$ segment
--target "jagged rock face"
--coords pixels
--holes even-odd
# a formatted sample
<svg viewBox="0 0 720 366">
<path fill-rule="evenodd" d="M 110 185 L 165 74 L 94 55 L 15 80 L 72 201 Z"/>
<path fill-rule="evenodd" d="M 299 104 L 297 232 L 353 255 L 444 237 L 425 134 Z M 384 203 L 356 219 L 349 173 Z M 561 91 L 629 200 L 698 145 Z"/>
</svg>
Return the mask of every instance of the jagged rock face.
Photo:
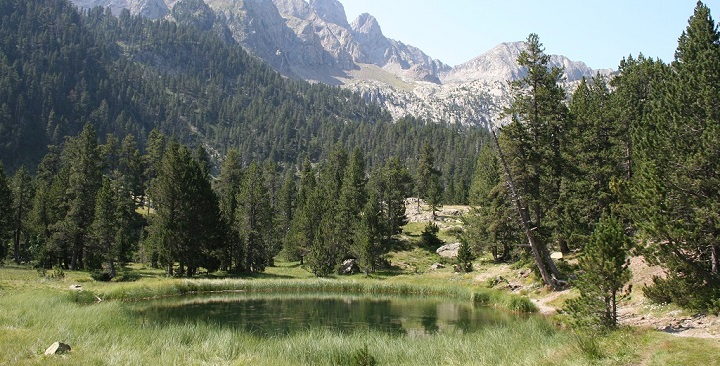
<svg viewBox="0 0 720 366">
<path fill-rule="evenodd" d="M 368 14 L 362 14 L 352 24 L 348 23 L 342 4 L 336 0 L 311 0 L 309 3 L 303 0 L 272 0 L 280 13 L 286 20 L 288 27 L 292 29 L 301 41 L 303 48 L 299 49 L 290 44 L 285 52 L 306 54 L 310 45 L 316 45 L 320 47 L 309 53 L 314 55 L 323 54 L 321 60 L 293 57 L 292 62 L 300 59 L 301 63 L 294 63 L 296 74 L 308 74 L 307 70 L 312 70 L 320 67 L 330 71 L 334 79 L 328 83 L 344 83 L 343 77 L 346 71 L 359 69 L 359 64 L 371 64 L 384 68 L 397 75 L 414 80 L 421 80 L 439 82 L 438 71 L 449 67 L 440 62 L 432 59 L 418 49 L 389 39 L 384 36 L 376 19 Z"/>
<path fill-rule="evenodd" d="M 345 11 L 343 6 L 338 0 L 310 0 L 310 7 L 317 16 L 325 22 L 338 25 L 347 29 L 349 28 Z"/>
</svg>

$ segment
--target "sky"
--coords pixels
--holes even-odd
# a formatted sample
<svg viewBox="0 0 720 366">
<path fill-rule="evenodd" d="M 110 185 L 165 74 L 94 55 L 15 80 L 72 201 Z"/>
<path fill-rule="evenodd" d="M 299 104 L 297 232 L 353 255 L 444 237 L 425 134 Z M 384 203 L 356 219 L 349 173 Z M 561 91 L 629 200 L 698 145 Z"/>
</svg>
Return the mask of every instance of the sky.
<svg viewBox="0 0 720 366">
<path fill-rule="evenodd" d="M 343 4 L 350 23 L 361 13 L 369 13 L 377 19 L 385 36 L 419 48 L 431 57 L 453 66 L 466 62 L 503 42 L 524 41 L 530 33 L 537 33 L 548 54 L 562 54 L 574 61 L 583 61 L 593 69 L 616 68 L 624 56 L 640 54 L 669 62 L 673 60 L 678 38 L 685 29 L 695 7 L 696 0 L 458 0 L 338 0 Z M 720 20 L 720 0 L 705 0 L 714 20 Z"/>
</svg>

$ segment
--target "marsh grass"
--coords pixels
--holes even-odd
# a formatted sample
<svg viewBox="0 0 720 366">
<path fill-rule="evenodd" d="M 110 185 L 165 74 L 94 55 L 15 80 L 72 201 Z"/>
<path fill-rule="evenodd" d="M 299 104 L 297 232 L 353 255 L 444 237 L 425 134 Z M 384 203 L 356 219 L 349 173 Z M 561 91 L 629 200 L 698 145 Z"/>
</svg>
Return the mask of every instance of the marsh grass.
<svg viewBox="0 0 720 366">
<path fill-rule="evenodd" d="M 268 337 L 202 321 L 154 322 L 135 310 L 129 300 L 215 291 L 244 291 L 261 295 L 275 293 L 336 293 L 438 296 L 459 299 L 471 299 L 474 303 L 519 310 L 529 306 L 522 298 L 492 290 L 463 286 L 442 285 L 432 280 L 413 279 L 413 283 L 391 282 L 408 280 L 402 276 L 388 280 L 364 279 L 342 280 L 262 279 L 184 280 L 142 276 L 136 282 L 116 283 L 93 282 L 87 273 L 66 271 L 64 280 L 47 280 L 31 269 L 10 267 L 0 270 L 0 365 L 319 365 L 351 365 L 359 351 L 376 360 L 378 365 L 624 365 L 628 364 L 702 366 L 716 364 L 720 348 L 716 340 L 686 339 L 646 330 L 622 330 L 593 340 L 599 352 L 584 350 L 572 332 L 555 327 L 546 318 L 535 316 L 518 316 L 516 321 L 490 326 L 469 334 L 451 332 L 428 336 L 400 336 L 369 329 L 346 333 L 322 329 Z M 43 356 L 44 349 L 57 340 L 71 344 L 72 352 L 61 356 Z M 67 289 L 73 283 L 81 283 L 86 290 L 78 292 Z M 92 300 L 97 294 L 103 301 Z"/>
<path fill-rule="evenodd" d="M 159 324 L 147 322 L 128 308 L 128 304 L 118 301 L 106 301 L 89 305 L 78 304 L 68 301 L 63 291 L 55 290 L 38 293 L 33 291 L 4 294 L 0 299 L 4 311 L 0 317 L 3 330 L 0 334 L 0 364 L 100 364 L 123 365 L 166 364 L 184 365 L 188 364 L 323 365 L 350 365 L 358 351 L 366 346 L 367 354 L 381 364 L 396 364 L 403 365 L 477 364 L 474 360 L 486 360 L 492 364 L 531 364 L 530 360 L 542 360 L 550 349 L 567 340 L 567 335 L 555 331 L 543 320 L 520 321 L 512 325 L 484 329 L 476 334 L 451 333 L 428 337 L 396 336 L 377 331 L 365 330 L 347 334 L 321 329 L 314 329 L 286 336 L 262 337 L 225 327 L 219 327 L 203 322 L 194 322 Z M 65 356 L 55 357 L 41 356 L 44 349 L 56 340 L 61 340 L 71 345 L 73 350 Z M 507 344 L 514 344 L 518 351 L 525 347 L 537 348 L 537 352 L 520 352 L 514 357 L 507 355 Z"/>
</svg>

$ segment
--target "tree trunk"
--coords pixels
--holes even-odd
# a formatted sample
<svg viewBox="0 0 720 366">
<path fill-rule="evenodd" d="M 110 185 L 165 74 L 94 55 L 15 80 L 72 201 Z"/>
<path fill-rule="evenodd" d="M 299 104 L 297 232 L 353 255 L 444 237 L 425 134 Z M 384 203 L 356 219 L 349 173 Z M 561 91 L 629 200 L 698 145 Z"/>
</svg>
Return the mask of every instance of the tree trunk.
<svg viewBox="0 0 720 366">
<path fill-rule="evenodd" d="M 526 207 L 522 203 L 518 194 L 510 171 L 503 154 L 494 130 L 491 127 L 491 132 L 498 151 L 499 158 L 506 174 L 507 182 L 510 189 L 512 198 L 524 231 L 526 235 L 532 251 L 533 256 L 542 278 L 546 286 L 550 286 L 553 290 L 557 289 L 557 277 L 559 277 L 559 273 L 552 260 L 546 247 L 538 243 L 533 233 L 534 228 L 530 228 L 530 221 Z"/>
<path fill-rule="evenodd" d="M 564 256 L 570 253 L 570 249 L 567 243 L 567 240 L 563 239 L 565 238 L 561 238 L 560 237 L 559 242 L 560 249 Z"/>
<path fill-rule="evenodd" d="M 111 258 L 109 261 L 109 272 L 110 278 L 112 278 L 116 277 L 116 271 L 113 258 L 112 260 Z"/>
<path fill-rule="evenodd" d="M 711 273 L 715 275 L 719 274 L 720 266 L 720 247 L 716 245 L 711 245 Z"/>
<path fill-rule="evenodd" d="M 78 250 L 77 245 L 74 244 L 73 246 L 72 255 L 71 259 L 70 270 L 75 270 L 77 269 L 78 255 Z"/>
<path fill-rule="evenodd" d="M 22 206 L 25 202 L 18 202 L 18 209 L 16 219 L 16 226 L 14 234 L 14 260 L 16 264 L 20 264 L 20 243 L 22 231 L 22 215 L 23 211 Z M 22 193 L 20 199 L 23 200 Z"/>
</svg>

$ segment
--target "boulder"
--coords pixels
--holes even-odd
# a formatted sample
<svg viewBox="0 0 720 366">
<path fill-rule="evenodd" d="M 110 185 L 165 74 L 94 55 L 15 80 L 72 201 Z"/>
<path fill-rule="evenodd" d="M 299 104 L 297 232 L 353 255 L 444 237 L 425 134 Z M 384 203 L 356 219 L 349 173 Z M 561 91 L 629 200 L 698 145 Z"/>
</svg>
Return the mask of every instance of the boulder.
<svg viewBox="0 0 720 366">
<path fill-rule="evenodd" d="M 434 264 L 430 266 L 431 271 L 432 270 L 436 270 L 441 269 L 446 267 L 443 264 L 439 263 L 434 263 Z"/>
<path fill-rule="evenodd" d="M 71 347 L 67 344 L 57 341 L 47 348 L 44 354 L 49 355 L 62 354 L 70 351 Z"/>
<path fill-rule="evenodd" d="M 81 291 L 83 290 L 82 286 L 77 284 L 72 284 L 74 285 L 70 285 L 69 288 L 70 290 Z"/>
<path fill-rule="evenodd" d="M 357 263 L 356 259 L 348 259 L 343 262 L 338 271 L 340 275 L 348 275 L 355 274 L 360 272 L 360 269 Z"/>
<path fill-rule="evenodd" d="M 436 250 L 436 253 L 440 255 L 442 257 L 449 258 L 453 258 L 457 257 L 459 249 L 461 245 L 461 243 L 457 242 L 458 243 L 453 243 L 444 245 L 440 247 Z"/>
</svg>

